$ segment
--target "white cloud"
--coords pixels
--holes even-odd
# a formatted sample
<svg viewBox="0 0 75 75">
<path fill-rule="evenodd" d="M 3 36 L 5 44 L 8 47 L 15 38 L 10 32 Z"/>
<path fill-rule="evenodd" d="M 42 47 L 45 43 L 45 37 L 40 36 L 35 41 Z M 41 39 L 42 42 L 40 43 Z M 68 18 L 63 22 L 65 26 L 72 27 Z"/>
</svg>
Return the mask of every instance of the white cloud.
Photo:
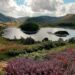
<svg viewBox="0 0 75 75">
<path fill-rule="evenodd" d="M 32 9 L 33 12 L 34 10 L 34 15 L 41 15 L 39 14 L 45 15 L 58 16 L 60 16 L 61 15 L 64 8 L 63 6 L 64 4 L 63 0 L 32 0 L 28 1 L 28 7 L 29 5 Z"/>
<path fill-rule="evenodd" d="M 20 6 L 17 5 L 15 1 L 16 0 L 0 0 L 0 13 L 3 13 L 9 16 L 17 17 L 26 16 L 31 16 L 32 12 L 31 8 L 29 8 L 29 7 L 24 5 Z"/>
<path fill-rule="evenodd" d="M 63 0 L 31 0 L 31 3 L 29 4 L 31 7 L 33 11 L 41 11 L 46 10 L 53 11 L 57 10 L 57 8 L 63 4 Z"/>
<path fill-rule="evenodd" d="M 25 0 L 24 5 L 20 5 L 20 6 L 16 4 L 16 1 L 14 0 L 0 0 L 0 13 L 3 13 L 7 15 L 15 17 L 28 16 L 36 16 L 43 15 L 58 16 L 62 16 L 68 13 L 70 13 L 75 14 L 75 3 L 73 3 L 65 4 L 63 0 Z"/>
<path fill-rule="evenodd" d="M 66 13 L 69 14 L 75 14 L 75 3 L 70 3 L 65 5 Z"/>
</svg>

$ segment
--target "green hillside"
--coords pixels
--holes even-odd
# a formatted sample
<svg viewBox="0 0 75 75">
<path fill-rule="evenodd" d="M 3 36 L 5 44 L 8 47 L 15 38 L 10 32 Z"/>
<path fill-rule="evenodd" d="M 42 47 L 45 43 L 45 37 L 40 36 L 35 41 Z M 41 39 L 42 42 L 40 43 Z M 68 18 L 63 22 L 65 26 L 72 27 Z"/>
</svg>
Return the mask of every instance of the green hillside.
<svg viewBox="0 0 75 75">
<path fill-rule="evenodd" d="M 63 17 L 59 20 L 57 21 L 60 23 L 75 23 L 75 14 L 69 14 Z"/>
</svg>

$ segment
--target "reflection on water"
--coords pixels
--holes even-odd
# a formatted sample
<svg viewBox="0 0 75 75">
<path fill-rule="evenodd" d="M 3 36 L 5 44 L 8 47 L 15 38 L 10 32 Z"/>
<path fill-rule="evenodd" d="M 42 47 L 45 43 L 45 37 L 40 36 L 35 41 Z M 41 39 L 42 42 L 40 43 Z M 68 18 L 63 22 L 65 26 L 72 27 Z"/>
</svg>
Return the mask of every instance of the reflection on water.
<svg viewBox="0 0 75 75">
<path fill-rule="evenodd" d="M 70 38 L 75 37 L 75 30 L 71 29 L 57 28 L 49 28 L 51 27 L 45 28 L 41 28 L 36 34 L 28 35 L 22 32 L 21 29 L 13 27 L 8 27 L 10 28 L 6 28 L 4 31 L 4 34 L 1 36 L 9 39 L 14 39 L 14 38 L 18 39 L 23 38 L 31 37 L 35 40 L 37 41 L 41 41 L 45 38 L 48 38 L 50 40 L 55 41 L 59 39 L 60 37 L 56 36 L 54 33 L 58 31 L 66 31 L 70 34 L 69 35 L 65 37 L 61 37 L 63 40 L 66 40 Z"/>
</svg>

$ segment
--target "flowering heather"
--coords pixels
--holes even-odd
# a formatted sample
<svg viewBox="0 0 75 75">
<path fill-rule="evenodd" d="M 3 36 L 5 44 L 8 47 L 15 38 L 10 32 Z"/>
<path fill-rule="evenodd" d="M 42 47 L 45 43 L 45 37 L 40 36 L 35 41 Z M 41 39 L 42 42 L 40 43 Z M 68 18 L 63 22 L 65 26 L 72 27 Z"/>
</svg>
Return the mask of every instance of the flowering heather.
<svg viewBox="0 0 75 75">
<path fill-rule="evenodd" d="M 8 66 L 4 69 L 6 70 L 6 75 L 74 75 L 75 73 L 75 52 L 72 48 L 70 52 L 70 50 L 71 49 L 68 49 L 62 52 L 57 53 L 53 55 L 52 53 L 52 55 L 48 54 L 48 58 L 51 58 L 47 60 L 48 59 L 46 59 L 42 61 L 33 60 L 33 59 L 19 58 L 14 59 L 8 62 Z"/>
</svg>

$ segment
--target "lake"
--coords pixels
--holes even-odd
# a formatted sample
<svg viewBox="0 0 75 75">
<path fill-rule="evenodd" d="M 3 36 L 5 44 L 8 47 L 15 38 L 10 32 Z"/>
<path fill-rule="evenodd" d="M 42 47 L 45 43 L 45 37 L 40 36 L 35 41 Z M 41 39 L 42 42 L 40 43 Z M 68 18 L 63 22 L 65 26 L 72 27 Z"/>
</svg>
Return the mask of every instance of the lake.
<svg viewBox="0 0 75 75">
<path fill-rule="evenodd" d="M 24 38 L 31 37 L 35 40 L 37 41 L 41 41 L 45 38 L 48 38 L 49 40 L 56 41 L 60 38 L 63 38 L 61 39 L 66 40 L 70 38 L 75 37 L 75 30 L 73 29 L 57 28 L 53 28 L 49 27 L 41 28 L 36 34 L 32 34 L 30 35 L 26 34 L 23 32 L 22 32 L 20 28 L 13 27 L 9 27 L 5 29 L 4 30 L 4 34 L 3 32 L 2 37 L 9 39 L 11 39 L 11 40 L 16 38 L 17 39 Z M 66 31 L 70 34 L 68 36 L 64 37 L 60 37 L 55 35 L 54 33 L 58 31 Z"/>
</svg>

